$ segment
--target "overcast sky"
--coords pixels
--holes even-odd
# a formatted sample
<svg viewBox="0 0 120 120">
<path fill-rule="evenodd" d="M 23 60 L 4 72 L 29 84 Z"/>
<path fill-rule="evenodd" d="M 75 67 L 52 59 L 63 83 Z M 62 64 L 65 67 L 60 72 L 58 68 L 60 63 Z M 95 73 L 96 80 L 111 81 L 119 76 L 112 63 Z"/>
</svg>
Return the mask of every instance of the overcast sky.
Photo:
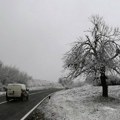
<svg viewBox="0 0 120 120">
<path fill-rule="evenodd" d="M 40 79 L 46 80 L 57 81 L 61 74 L 63 62 L 61 58 L 62 58 L 64 53 L 70 48 L 70 43 L 75 41 L 79 36 L 83 36 L 85 31 L 90 27 L 90 23 L 88 18 L 92 15 L 98 14 L 103 17 L 106 22 L 110 25 L 120 27 L 120 1 L 116 0 L 0 0 L 0 59 L 4 64 L 14 66 L 27 73 L 35 78 Z"/>
</svg>

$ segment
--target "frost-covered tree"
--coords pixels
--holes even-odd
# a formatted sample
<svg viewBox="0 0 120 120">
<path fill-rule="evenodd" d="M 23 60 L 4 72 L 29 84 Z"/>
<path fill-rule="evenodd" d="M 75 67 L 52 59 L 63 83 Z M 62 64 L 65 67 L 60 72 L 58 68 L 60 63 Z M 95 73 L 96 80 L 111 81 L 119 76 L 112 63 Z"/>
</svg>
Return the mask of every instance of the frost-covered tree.
<svg viewBox="0 0 120 120">
<path fill-rule="evenodd" d="M 26 74 L 28 73 L 22 72 L 18 69 L 18 68 L 10 66 L 8 66 L 1 63 L 3 62 L 0 62 L 0 83 L 3 85 L 5 85 L 9 83 L 16 83 L 14 82 L 18 83 L 22 83 L 27 84 L 28 81 L 32 79 L 32 77 L 28 75 Z"/>
<path fill-rule="evenodd" d="M 120 60 L 119 56 L 120 52 L 120 46 L 118 43 L 120 40 L 120 33 L 119 28 L 114 28 L 107 26 L 102 18 L 98 16 L 92 16 L 90 20 L 92 24 L 91 28 L 88 28 L 90 29 L 86 31 L 86 34 L 84 38 L 80 38 L 75 42 L 74 43 L 70 51 L 67 52 L 64 57 L 64 68 L 69 70 L 70 71 L 67 77 L 71 78 L 72 79 L 84 73 L 87 75 L 94 74 L 96 77 L 96 75 L 100 75 L 101 84 L 103 89 L 102 95 L 105 97 L 108 97 L 108 86 L 106 82 L 107 77 L 106 76 L 106 72 L 116 73 L 120 74 Z"/>
</svg>

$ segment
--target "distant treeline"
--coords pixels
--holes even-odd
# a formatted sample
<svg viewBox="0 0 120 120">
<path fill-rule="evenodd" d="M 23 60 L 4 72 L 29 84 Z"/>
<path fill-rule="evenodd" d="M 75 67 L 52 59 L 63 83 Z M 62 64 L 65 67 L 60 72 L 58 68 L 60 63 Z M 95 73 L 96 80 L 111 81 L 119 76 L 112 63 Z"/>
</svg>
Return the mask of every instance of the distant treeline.
<svg viewBox="0 0 120 120">
<path fill-rule="evenodd" d="M 111 86 L 109 85 L 120 85 L 120 76 L 114 75 L 110 74 L 112 75 L 106 75 L 107 79 L 107 81 L 106 79 L 107 85 Z M 85 82 L 91 84 L 95 86 L 101 86 L 101 82 L 100 77 L 90 76 L 87 77 Z"/>
<path fill-rule="evenodd" d="M 22 72 L 17 68 L 12 66 L 10 66 L 4 65 L 0 60 L 0 86 L 3 85 L 7 85 L 9 83 L 22 83 L 27 84 L 28 80 L 32 79 L 32 77 L 28 75 L 26 74 L 28 73 Z"/>
</svg>

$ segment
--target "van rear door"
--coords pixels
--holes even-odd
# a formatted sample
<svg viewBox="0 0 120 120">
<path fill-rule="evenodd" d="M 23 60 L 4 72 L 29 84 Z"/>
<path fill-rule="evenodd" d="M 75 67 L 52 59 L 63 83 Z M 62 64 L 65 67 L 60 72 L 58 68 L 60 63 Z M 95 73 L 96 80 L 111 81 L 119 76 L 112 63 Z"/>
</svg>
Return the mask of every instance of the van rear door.
<svg viewBox="0 0 120 120">
<path fill-rule="evenodd" d="M 19 85 L 8 85 L 7 94 L 9 97 L 20 97 L 21 95 L 21 86 Z"/>
</svg>

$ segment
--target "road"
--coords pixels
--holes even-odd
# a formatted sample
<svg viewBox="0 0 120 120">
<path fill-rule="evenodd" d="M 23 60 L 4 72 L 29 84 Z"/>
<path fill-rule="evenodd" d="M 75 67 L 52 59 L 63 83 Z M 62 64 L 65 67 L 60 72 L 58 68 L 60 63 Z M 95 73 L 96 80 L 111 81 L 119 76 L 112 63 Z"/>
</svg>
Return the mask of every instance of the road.
<svg viewBox="0 0 120 120">
<path fill-rule="evenodd" d="M 15 101 L 6 102 L 5 97 L 5 96 L 0 97 L 0 120 L 19 120 L 27 113 L 38 103 L 45 97 L 51 93 L 56 92 L 54 91 L 59 91 L 55 89 L 48 89 L 50 90 L 45 90 L 35 91 L 31 92 L 29 97 L 29 101 Z"/>
</svg>

